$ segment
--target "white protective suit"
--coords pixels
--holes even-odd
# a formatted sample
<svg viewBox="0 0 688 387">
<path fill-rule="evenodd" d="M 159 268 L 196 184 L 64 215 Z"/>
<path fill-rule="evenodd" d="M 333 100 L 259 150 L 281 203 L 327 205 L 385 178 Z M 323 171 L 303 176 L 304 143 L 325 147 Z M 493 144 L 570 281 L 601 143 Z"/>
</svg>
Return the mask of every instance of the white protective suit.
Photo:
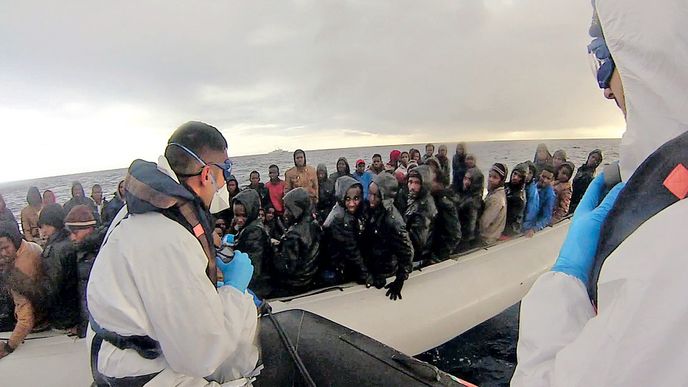
<svg viewBox="0 0 688 387">
<path fill-rule="evenodd" d="M 146 360 L 133 350 L 121 350 L 104 341 L 99 353 L 99 371 L 110 378 L 151 374 L 164 370 L 145 386 L 220 386 L 203 378 L 212 374 L 230 386 L 247 384 L 258 360 L 258 350 L 255 344 L 257 321 L 257 311 L 251 295 L 242 293 L 228 285 L 216 290 L 206 275 L 207 258 L 198 240 L 182 226 L 158 213 L 133 214 L 114 227 L 126 212 L 126 206 L 118 215 L 110 229 L 107 242 L 100 251 L 91 273 L 88 288 L 88 308 L 94 319 L 104 328 L 124 336 L 145 335 L 159 342 L 163 356 L 153 360 Z M 161 157 L 157 168 L 177 180 L 165 158 Z M 89 328 L 88 341 L 89 347 L 95 333 Z"/>
<path fill-rule="evenodd" d="M 676 386 L 688 384 L 688 368 L 683 363 L 688 357 L 688 283 L 685 279 L 688 268 L 688 256 L 684 243 L 688 228 L 688 200 L 682 200 L 649 219 L 622 243 L 606 260 L 599 277 L 597 314 L 591 304 L 584 284 L 578 278 L 557 272 L 547 272 L 538 279 L 522 302 L 517 367 L 512 380 L 512 386 Z M 621 77 L 625 92 L 627 112 L 627 127 L 620 150 L 620 165 L 623 180 L 627 180 L 642 161 L 660 146 L 688 129 L 688 30 L 684 27 L 688 16 L 688 3 L 684 0 L 597 0 L 597 9 L 606 41 Z"/>
</svg>

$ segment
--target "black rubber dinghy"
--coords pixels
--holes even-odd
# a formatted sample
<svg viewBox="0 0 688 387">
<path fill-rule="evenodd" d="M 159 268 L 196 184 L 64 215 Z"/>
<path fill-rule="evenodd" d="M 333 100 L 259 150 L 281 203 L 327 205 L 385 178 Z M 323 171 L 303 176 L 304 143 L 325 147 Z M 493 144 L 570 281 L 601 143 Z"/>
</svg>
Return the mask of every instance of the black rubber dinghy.
<svg viewBox="0 0 688 387">
<path fill-rule="evenodd" d="M 258 386 L 307 386 L 311 385 L 324 386 L 466 386 L 448 374 L 427 363 L 419 361 L 364 335 L 317 315 L 301 310 L 289 310 L 271 315 L 279 324 L 274 323 L 267 314 L 260 319 L 259 334 L 264 368 L 254 384 Z M 289 343 L 298 355 L 294 356 L 289 352 Z M 299 367 L 299 360 L 306 371 L 307 377 Z M 281 337 L 280 327 L 288 339 Z"/>
</svg>

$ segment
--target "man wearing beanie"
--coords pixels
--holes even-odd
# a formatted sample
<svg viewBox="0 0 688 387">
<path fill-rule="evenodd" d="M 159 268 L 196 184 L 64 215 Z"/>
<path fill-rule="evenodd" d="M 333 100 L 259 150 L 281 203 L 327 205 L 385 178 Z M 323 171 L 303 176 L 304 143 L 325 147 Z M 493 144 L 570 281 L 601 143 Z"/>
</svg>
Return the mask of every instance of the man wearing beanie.
<svg viewBox="0 0 688 387">
<path fill-rule="evenodd" d="M 0 342 L 0 359 L 12 353 L 24 340 L 29 333 L 40 325 L 40 317 L 38 301 L 40 297 L 38 282 L 41 276 L 41 246 L 23 239 L 16 222 L 1 222 L 0 227 L 0 276 L 10 293 L 16 318 L 16 322 L 9 340 Z M 3 311 L 11 311 L 11 305 L 6 304 L 0 305 L 0 318 L 9 318 Z M 4 302 L 4 296 L 0 302 Z M 5 292 L 4 288 L 0 292 Z"/>
<path fill-rule="evenodd" d="M 57 204 L 52 204 L 43 208 L 39 217 L 39 225 L 42 237 L 48 239 L 42 254 L 45 278 L 43 282 L 48 319 L 52 327 L 76 333 L 76 326 L 78 322 L 79 314 L 77 285 L 78 281 L 74 246 L 70 239 L 70 233 L 65 227 L 64 220 L 65 216 L 63 208 Z"/>
<path fill-rule="evenodd" d="M 77 205 L 71 209 L 64 221 L 66 229 L 70 232 L 70 239 L 74 243 L 78 283 L 79 319 L 77 330 L 78 337 L 85 337 L 88 320 L 88 311 L 86 301 L 86 290 L 92 266 L 99 251 L 107 229 L 104 227 L 96 228 L 96 220 L 92 212 L 88 206 L 84 205 Z"/>
<path fill-rule="evenodd" d="M 506 177 L 508 172 L 506 165 L 499 163 L 495 163 L 491 168 L 488 175 L 488 193 L 485 199 L 485 209 L 480 219 L 479 226 L 481 240 L 485 244 L 490 244 L 495 243 L 504 231 L 506 223 L 507 208 L 506 205 L 506 196 L 504 186 Z"/>
</svg>

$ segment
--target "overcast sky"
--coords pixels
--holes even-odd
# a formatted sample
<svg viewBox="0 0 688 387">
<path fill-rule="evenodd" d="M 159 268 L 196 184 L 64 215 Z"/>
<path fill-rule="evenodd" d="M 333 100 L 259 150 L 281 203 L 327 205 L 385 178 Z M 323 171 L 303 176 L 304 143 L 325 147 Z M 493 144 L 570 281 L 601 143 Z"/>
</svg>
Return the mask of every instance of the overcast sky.
<svg viewBox="0 0 688 387">
<path fill-rule="evenodd" d="M 549 138 L 619 137 L 624 129 L 623 120 L 613 102 L 605 101 L 595 83 L 586 52 L 591 11 L 590 1 L 581 0 L 307 1 L 26 1 L 0 0 L 0 109 L 2 141 L 0 181 L 104 169 L 125 167 L 135 158 L 156 159 L 173 129 L 188 120 L 203 120 L 221 129 L 230 142 L 230 155 L 266 153 L 279 147 L 288 150 L 440 141 Z"/>
</svg>

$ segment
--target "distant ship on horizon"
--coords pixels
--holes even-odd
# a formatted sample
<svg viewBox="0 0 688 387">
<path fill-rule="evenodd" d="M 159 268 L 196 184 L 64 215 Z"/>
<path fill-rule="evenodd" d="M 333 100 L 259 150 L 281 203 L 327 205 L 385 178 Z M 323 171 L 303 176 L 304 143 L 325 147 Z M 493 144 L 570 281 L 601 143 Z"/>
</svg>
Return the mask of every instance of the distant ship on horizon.
<svg viewBox="0 0 688 387">
<path fill-rule="evenodd" d="M 271 155 L 285 153 L 289 153 L 289 151 L 284 150 L 280 148 L 278 148 L 266 154 Z"/>
</svg>

